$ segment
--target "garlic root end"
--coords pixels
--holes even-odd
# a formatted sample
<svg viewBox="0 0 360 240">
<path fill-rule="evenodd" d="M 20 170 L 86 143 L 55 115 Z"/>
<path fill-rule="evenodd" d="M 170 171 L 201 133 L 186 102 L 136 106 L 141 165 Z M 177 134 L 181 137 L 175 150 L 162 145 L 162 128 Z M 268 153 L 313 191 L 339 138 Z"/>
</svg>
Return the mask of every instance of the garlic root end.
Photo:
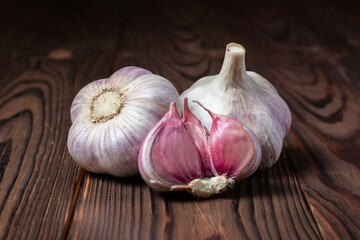
<svg viewBox="0 0 360 240">
<path fill-rule="evenodd" d="M 196 197 L 201 198 L 206 198 L 211 196 L 217 194 L 224 192 L 227 188 L 233 186 L 234 182 L 232 179 L 228 179 L 227 177 L 223 176 L 218 176 L 214 177 L 201 179 L 196 179 L 190 182 L 188 185 L 191 188 L 187 191 L 189 192 Z"/>
</svg>

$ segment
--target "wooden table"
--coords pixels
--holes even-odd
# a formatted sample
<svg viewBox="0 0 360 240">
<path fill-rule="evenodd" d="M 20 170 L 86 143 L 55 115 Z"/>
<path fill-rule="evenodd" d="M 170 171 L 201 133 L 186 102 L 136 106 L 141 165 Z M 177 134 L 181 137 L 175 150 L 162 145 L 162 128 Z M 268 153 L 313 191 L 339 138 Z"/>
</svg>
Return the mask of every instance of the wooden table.
<svg viewBox="0 0 360 240">
<path fill-rule="evenodd" d="M 126 1 L 117 3 L 86 1 L 75 3 L 61 5 L 37 4 L 0 4 L 0 239 L 212 239 L 360 239 L 360 233 L 360 38 L 360 24 L 359 3 L 346 1 L 330 2 L 300 1 L 291 3 L 287 1 L 271 4 L 266 1 L 235 3 L 210 2 L 175 4 L 157 2 L 147 3 Z M 216 197 L 205 200 L 196 200 L 186 194 L 160 194 L 151 190 L 140 177 L 122 178 L 92 174 L 81 169 L 71 158 L 66 147 L 67 134 L 71 124 L 69 110 L 74 95 L 86 84 L 94 80 L 106 77 L 123 66 L 132 65 L 143 67 L 170 80 L 181 93 L 201 77 L 218 73 L 222 63 L 226 44 L 233 41 L 244 45 L 247 51 L 247 68 L 261 74 L 271 82 L 290 106 L 293 119 L 291 130 L 285 140 L 282 155 L 275 166 L 236 184 L 234 188 Z"/>
</svg>

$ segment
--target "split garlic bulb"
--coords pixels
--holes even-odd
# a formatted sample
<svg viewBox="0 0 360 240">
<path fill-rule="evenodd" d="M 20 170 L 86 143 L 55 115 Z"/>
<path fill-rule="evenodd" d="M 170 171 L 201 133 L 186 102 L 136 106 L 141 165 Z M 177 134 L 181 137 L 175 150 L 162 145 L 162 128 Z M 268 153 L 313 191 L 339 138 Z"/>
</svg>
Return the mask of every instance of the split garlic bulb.
<svg viewBox="0 0 360 240">
<path fill-rule="evenodd" d="M 186 191 L 197 197 L 206 197 L 223 192 L 236 181 L 246 178 L 256 171 L 260 163 L 261 157 L 261 147 L 254 133 L 240 122 L 227 116 L 217 115 L 206 109 L 209 113 L 213 121 L 211 131 L 209 134 L 201 123 L 189 110 L 187 106 L 187 98 L 185 100 L 182 120 L 176 109 L 175 103 L 172 103 L 168 112 L 147 135 L 142 145 L 139 155 L 139 167 L 140 173 L 143 178 L 150 187 L 158 191 Z"/>
<path fill-rule="evenodd" d="M 146 135 L 149 131 L 163 116 L 167 111 L 171 102 L 178 101 L 178 93 L 174 86 L 167 80 L 144 69 L 136 67 L 125 67 L 114 73 L 108 78 L 95 81 L 90 83 L 80 90 L 73 102 L 71 108 L 71 115 L 72 125 L 69 132 L 68 139 L 68 148 L 71 155 L 78 164 L 89 171 L 97 173 L 108 173 L 115 176 L 129 176 L 138 173 L 137 157 L 142 143 Z"/>
<path fill-rule="evenodd" d="M 270 167 L 275 164 L 280 155 L 284 139 L 288 132 L 291 124 L 291 114 L 289 108 L 283 99 L 279 95 L 275 88 L 268 81 L 258 74 L 245 69 L 245 49 L 240 44 L 231 43 L 227 45 L 223 67 L 218 75 L 204 77 L 196 82 L 188 89 L 180 95 L 180 102 L 185 98 L 189 98 L 189 105 L 190 109 L 199 120 L 210 130 L 212 120 L 207 112 L 197 104 L 193 102 L 195 100 L 207 105 L 207 108 L 214 112 L 232 117 L 240 121 L 255 133 L 261 145 L 262 151 L 262 161 L 259 168 Z"/>
</svg>

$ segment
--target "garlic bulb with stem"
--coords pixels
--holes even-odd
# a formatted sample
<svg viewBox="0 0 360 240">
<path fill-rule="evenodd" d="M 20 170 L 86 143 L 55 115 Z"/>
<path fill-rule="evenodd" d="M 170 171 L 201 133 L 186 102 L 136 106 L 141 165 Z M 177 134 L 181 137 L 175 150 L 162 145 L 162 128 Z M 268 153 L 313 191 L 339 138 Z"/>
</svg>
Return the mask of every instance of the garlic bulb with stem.
<svg viewBox="0 0 360 240">
<path fill-rule="evenodd" d="M 172 103 L 168 112 L 152 129 L 146 137 L 142 145 L 139 155 L 139 166 L 140 174 L 149 186 L 158 191 L 186 191 L 197 197 L 206 197 L 223 192 L 236 181 L 240 180 L 249 176 L 255 172 L 260 163 L 261 155 L 261 147 L 255 135 L 240 122 L 230 117 L 215 114 L 206 109 L 214 121 L 209 135 L 206 130 L 187 107 L 187 99 L 185 99 L 184 110 L 184 115 L 181 120 L 176 108 L 176 104 Z"/>
<path fill-rule="evenodd" d="M 234 43 L 227 44 L 224 61 L 220 73 L 217 75 L 204 77 L 195 82 L 192 86 L 180 95 L 180 104 L 184 98 L 189 98 L 189 108 L 200 121 L 210 130 L 212 120 L 204 109 L 197 104 L 193 102 L 194 100 L 206 104 L 207 108 L 214 112 L 232 117 L 243 123 L 254 132 L 261 145 L 262 151 L 262 160 L 259 168 L 270 167 L 275 164 L 280 155 L 284 139 L 288 132 L 291 124 L 291 114 L 288 106 L 271 83 L 255 72 L 246 71 L 245 66 L 245 50 L 241 45 Z"/>
<path fill-rule="evenodd" d="M 72 104 L 70 113 L 72 122 L 68 137 L 68 150 L 75 161 L 86 170 L 97 173 L 107 173 L 116 176 L 130 176 L 138 173 L 138 166 L 137 161 L 138 155 L 142 142 L 149 131 L 163 116 L 167 111 L 171 102 L 178 101 L 178 93 L 174 86 L 167 80 L 144 69 L 136 67 L 125 67 L 114 73 L 108 78 L 95 81 L 90 83 L 80 90 L 76 96 Z"/>
</svg>

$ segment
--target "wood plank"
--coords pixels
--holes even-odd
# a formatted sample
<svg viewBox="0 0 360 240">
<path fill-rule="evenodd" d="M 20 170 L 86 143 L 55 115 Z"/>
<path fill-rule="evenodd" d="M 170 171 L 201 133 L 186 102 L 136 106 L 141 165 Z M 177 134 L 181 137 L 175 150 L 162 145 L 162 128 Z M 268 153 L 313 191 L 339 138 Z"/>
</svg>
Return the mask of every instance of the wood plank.
<svg viewBox="0 0 360 240">
<path fill-rule="evenodd" d="M 86 15 L 79 16 L 76 9 L 63 9 L 56 7 L 35 5 L 29 9 L 21 9 L 12 5 L 0 6 L 2 33 L 0 48 L 1 58 L 0 79 L 1 83 L 0 96 L 0 138 L 2 153 L 0 160 L 0 239 L 45 239 L 60 238 L 64 231 L 64 227 L 79 178 L 79 168 L 70 157 L 66 145 L 67 133 L 70 126 L 69 108 L 74 95 L 85 82 L 105 74 L 109 71 L 116 47 L 116 32 L 111 32 L 114 21 L 114 17 L 105 28 L 97 28 L 93 19 L 88 20 Z M 110 35 L 103 34 L 110 30 Z M 105 38 L 98 38 L 102 33 Z"/>
<path fill-rule="evenodd" d="M 323 238 L 328 239 L 356 239 L 360 235 L 359 214 L 360 210 L 359 163 L 359 131 L 360 127 L 359 96 L 360 89 L 356 78 L 352 77 L 349 73 L 358 72 L 349 61 L 359 55 L 359 48 L 355 48 L 349 43 L 347 38 L 341 38 L 343 29 L 352 30 L 341 17 L 338 21 L 332 18 L 336 15 L 347 16 L 347 11 L 342 11 L 323 5 L 318 8 L 316 13 L 308 14 L 300 11 L 297 19 L 288 26 L 284 25 L 276 28 L 281 33 L 280 29 L 289 29 L 290 42 L 286 44 L 281 41 L 272 43 L 272 49 L 277 49 L 281 46 L 283 58 L 277 52 L 270 55 L 276 58 L 277 67 L 262 65 L 263 72 L 267 75 L 272 76 L 283 86 L 280 91 L 292 108 L 293 118 L 292 131 L 288 138 L 290 160 L 301 187 Z M 360 22 L 358 16 L 351 19 Z M 278 81 L 284 78 L 285 76 L 287 81 Z M 262 60 L 267 58 L 264 53 Z M 338 24 L 331 24 L 334 20 Z M 319 13 L 326 9 L 325 13 Z M 316 16 L 322 16 L 321 20 Z M 303 24 L 294 25 L 298 22 Z M 264 19 L 259 18 L 262 23 Z M 273 22 L 277 22 L 275 17 Z"/>
<path fill-rule="evenodd" d="M 87 173 L 75 213 L 68 237 L 70 239 L 76 238 L 89 239 L 163 239 L 163 230 L 166 220 L 161 216 L 165 216 L 165 205 L 161 198 L 159 197 L 146 187 L 140 177 L 121 179 L 109 176 L 91 174 Z"/>
</svg>

